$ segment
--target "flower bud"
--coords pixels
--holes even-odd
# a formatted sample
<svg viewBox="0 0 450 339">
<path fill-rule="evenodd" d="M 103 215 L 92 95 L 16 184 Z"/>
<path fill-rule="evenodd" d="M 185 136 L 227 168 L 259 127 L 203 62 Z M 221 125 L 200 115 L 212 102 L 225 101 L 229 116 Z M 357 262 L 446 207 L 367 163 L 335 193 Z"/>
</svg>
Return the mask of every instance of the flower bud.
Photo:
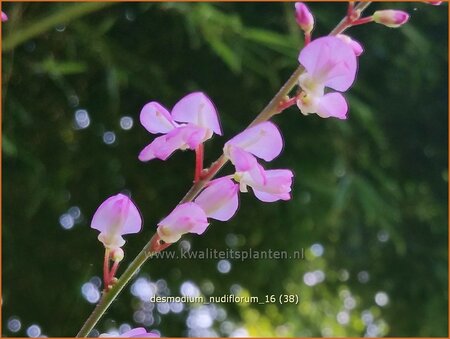
<svg viewBox="0 0 450 339">
<path fill-rule="evenodd" d="M 118 262 L 122 261 L 122 260 L 124 257 L 124 252 L 121 248 L 117 248 L 113 250 L 111 254 L 111 257 L 113 261 Z"/>
<path fill-rule="evenodd" d="M 295 15 L 297 23 L 306 34 L 310 34 L 314 27 L 314 18 L 309 9 L 304 3 L 300 2 L 296 2 L 295 5 Z"/>
<path fill-rule="evenodd" d="M 443 1 L 425 1 L 429 4 L 432 5 L 437 6 L 441 5 Z"/>
<path fill-rule="evenodd" d="M 395 28 L 399 27 L 407 22 L 409 18 L 409 14 L 403 11 L 397 10 L 381 10 L 375 12 L 372 17 L 374 21 L 375 22 L 381 24 L 382 24 L 388 27 Z"/>
<path fill-rule="evenodd" d="M 8 16 L 2 11 L 1 14 L 1 21 L 4 22 L 8 20 Z"/>
</svg>

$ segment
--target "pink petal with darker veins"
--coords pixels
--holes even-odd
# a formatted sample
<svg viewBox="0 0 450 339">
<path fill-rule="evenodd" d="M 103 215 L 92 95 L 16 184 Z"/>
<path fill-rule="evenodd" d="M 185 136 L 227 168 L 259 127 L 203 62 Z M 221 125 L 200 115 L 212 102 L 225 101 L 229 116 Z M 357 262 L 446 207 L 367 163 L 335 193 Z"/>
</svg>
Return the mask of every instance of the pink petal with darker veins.
<svg viewBox="0 0 450 339">
<path fill-rule="evenodd" d="M 101 204 L 94 214 L 91 224 L 91 227 L 102 232 L 107 232 L 114 231 L 121 235 L 139 232 L 141 230 L 142 220 L 139 211 L 130 198 L 122 194 L 118 194 L 109 198 Z"/>
<path fill-rule="evenodd" d="M 143 107 L 140 113 L 140 121 L 143 126 L 151 133 L 155 134 L 160 133 L 167 133 L 174 129 L 177 125 L 172 118 L 168 110 L 157 102 L 150 102 Z"/>
<path fill-rule="evenodd" d="M 216 109 L 210 98 L 201 92 L 195 92 L 185 96 L 176 103 L 172 110 L 172 117 L 175 121 L 182 122 L 191 123 L 198 126 L 209 129 L 218 135 L 222 135 L 221 129 L 218 118 L 218 114 Z"/>
<path fill-rule="evenodd" d="M 254 155 L 266 161 L 270 161 L 277 157 L 281 153 L 283 146 L 283 140 L 280 131 L 273 122 L 263 122 L 245 130 L 227 142 L 224 147 L 225 153 L 228 145 L 241 148 L 241 149 Z"/>
</svg>

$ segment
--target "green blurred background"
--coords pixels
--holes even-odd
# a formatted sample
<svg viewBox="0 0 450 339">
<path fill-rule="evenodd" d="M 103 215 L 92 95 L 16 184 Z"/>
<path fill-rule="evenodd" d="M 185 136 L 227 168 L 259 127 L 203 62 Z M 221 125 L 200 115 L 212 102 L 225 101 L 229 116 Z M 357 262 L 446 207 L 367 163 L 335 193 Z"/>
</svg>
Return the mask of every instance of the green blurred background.
<svg viewBox="0 0 450 339">
<path fill-rule="evenodd" d="M 240 211 L 229 223 L 214 222 L 203 236 L 187 236 L 172 248 L 206 249 L 305 250 L 305 260 L 153 260 L 147 263 L 102 319 L 93 335 L 141 326 L 159 331 L 163 336 L 447 336 L 448 301 L 447 148 L 448 130 L 447 5 L 436 7 L 421 3 L 376 3 L 366 13 L 381 8 L 406 9 L 411 15 L 410 23 L 396 30 L 373 24 L 352 28 L 348 33 L 364 44 L 356 83 L 346 95 L 351 106 L 348 121 L 303 116 L 293 107 L 275 118 L 285 137 L 284 153 L 268 168 L 290 168 L 296 173 L 292 201 L 263 204 L 251 194 L 241 195 Z M 293 17 L 293 3 L 1 3 L 10 20 L 3 24 L 2 83 L 2 180 L 3 336 L 74 336 L 98 300 L 103 251 L 96 232 L 89 227 L 92 214 L 105 198 L 122 191 L 129 191 L 146 221 L 141 234 L 127 237 L 125 267 L 155 231 L 155 224 L 170 211 L 191 185 L 194 157 L 192 152 L 178 152 L 166 162 L 139 163 L 137 155 L 153 138 L 139 123 L 140 108 L 151 99 L 170 107 L 189 91 L 205 91 L 218 106 L 225 137 L 216 137 L 205 146 L 207 164 L 218 156 L 224 142 L 247 125 L 294 70 L 303 39 Z M 264 295 L 299 294 L 300 305 L 214 304 L 153 304 L 147 301 L 153 294 L 164 295 Z M 346 3 L 310 3 L 317 22 L 315 37 L 327 34 L 346 12 Z"/>
</svg>

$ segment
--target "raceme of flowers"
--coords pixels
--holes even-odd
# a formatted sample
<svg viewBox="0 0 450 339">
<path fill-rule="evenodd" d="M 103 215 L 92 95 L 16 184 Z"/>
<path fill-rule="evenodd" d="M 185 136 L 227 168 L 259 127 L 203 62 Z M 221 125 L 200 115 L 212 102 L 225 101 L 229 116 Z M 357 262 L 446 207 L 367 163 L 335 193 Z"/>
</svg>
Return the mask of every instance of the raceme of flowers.
<svg viewBox="0 0 450 339">
<path fill-rule="evenodd" d="M 209 225 L 208 218 L 224 221 L 229 220 L 237 211 L 239 204 L 238 192 L 247 193 L 249 186 L 257 198 L 264 202 L 271 202 L 290 199 L 293 174 L 289 169 L 267 169 L 258 161 L 270 162 L 282 152 L 283 140 L 280 132 L 274 123 L 266 121 L 248 128 L 227 142 L 223 149 L 224 155 L 234 166 L 235 170 L 234 174 L 213 180 L 207 184 L 194 201 L 180 204 L 167 216 L 158 223 L 157 231 L 160 239 L 168 243 L 177 242 L 184 233 L 203 234 Z M 348 90 L 355 80 L 357 69 L 357 57 L 363 53 L 362 45 L 347 35 L 328 36 L 309 41 L 315 23 L 313 15 L 304 3 L 295 3 L 295 15 L 298 25 L 305 33 L 305 46 L 300 52 L 298 61 L 305 68 L 298 80 L 300 91 L 294 100 L 303 115 L 314 113 L 323 118 L 334 117 L 340 119 L 347 119 L 348 105 L 342 93 Z M 161 104 L 155 101 L 150 102 L 143 107 L 140 114 L 140 120 L 145 129 L 152 134 L 160 134 L 152 142 L 141 151 L 138 157 L 142 162 L 154 159 L 166 160 L 177 150 L 199 150 L 214 134 L 222 135 L 217 111 L 212 101 L 204 92 L 193 92 L 181 98 L 170 111 Z M 92 227 L 100 231 L 99 239 L 107 249 L 117 250 L 110 255 L 122 256 L 118 250 L 126 241 L 121 237 L 126 234 L 139 232 L 142 222 L 138 209 L 128 197 L 119 194 L 106 200 L 97 210 L 92 221 Z M 394 10 L 378 10 L 371 17 L 353 19 L 350 6 L 348 17 L 352 25 L 374 22 L 391 27 L 397 27 L 405 23 L 409 17 L 406 12 Z"/>
<path fill-rule="evenodd" d="M 203 234 L 209 225 L 209 219 L 226 221 L 233 217 L 239 207 L 239 192 L 244 193 L 251 189 L 256 198 L 264 202 L 271 202 L 290 199 L 293 174 L 290 169 L 265 169 L 260 161 L 270 162 L 281 154 L 283 141 L 280 131 L 273 122 L 265 121 L 248 128 L 224 144 L 223 154 L 234 166 L 234 173 L 209 182 L 193 201 L 182 203 L 158 223 L 157 230 L 160 239 L 168 243 L 177 242 L 184 233 Z M 346 92 L 354 82 L 358 66 L 357 59 L 364 51 L 361 44 L 347 35 L 341 34 L 318 38 L 311 41 L 311 35 L 315 22 L 313 15 L 305 3 L 295 3 L 295 17 L 298 24 L 305 34 L 305 46 L 300 52 L 298 61 L 305 69 L 298 79 L 299 93 L 289 101 L 296 103 L 302 114 L 306 115 L 314 113 L 323 118 L 334 117 L 340 119 L 347 119 L 348 105 L 342 93 Z M 204 92 L 193 92 L 181 98 L 170 111 L 161 104 L 155 101 L 147 103 L 140 112 L 140 122 L 149 133 L 159 135 L 141 151 L 138 157 L 142 162 L 155 159 L 166 160 L 177 150 L 194 150 L 196 154 L 196 167 L 200 166 L 199 173 L 209 170 L 203 170 L 203 143 L 211 138 L 213 134 L 222 135 L 217 111 L 212 101 Z M 100 231 L 98 238 L 104 244 L 108 258 L 118 262 L 124 257 L 121 248 L 125 242 L 122 235 L 140 232 L 142 221 L 138 209 L 128 197 L 122 194 L 118 194 L 109 198 L 98 208 L 93 217 L 91 227 Z M 408 20 L 409 15 L 403 11 L 391 10 L 376 11 L 372 16 L 361 18 L 358 12 L 353 11 L 353 4 L 350 2 L 347 17 L 348 25 L 356 25 L 373 22 L 390 27 L 399 27 Z M 117 267 L 113 267 L 112 272 L 107 272 L 105 281 L 111 281 Z"/>
</svg>

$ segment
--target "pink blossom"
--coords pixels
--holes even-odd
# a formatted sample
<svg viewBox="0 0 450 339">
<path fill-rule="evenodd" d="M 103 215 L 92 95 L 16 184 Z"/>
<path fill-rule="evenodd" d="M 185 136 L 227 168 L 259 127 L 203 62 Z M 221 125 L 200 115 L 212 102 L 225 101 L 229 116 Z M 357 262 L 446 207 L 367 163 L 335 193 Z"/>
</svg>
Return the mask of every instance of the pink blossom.
<svg viewBox="0 0 450 339">
<path fill-rule="evenodd" d="M 360 56 L 363 52 L 364 50 L 361 44 L 347 35 L 343 34 L 339 34 L 335 36 L 351 46 L 356 56 Z"/>
<path fill-rule="evenodd" d="M 224 153 L 236 167 L 237 171 L 247 171 L 254 167 L 257 162 L 255 156 L 266 161 L 270 161 L 277 157 L 281 153 L 283 146 L 283 142 L 281 134 L 276 125 L 271 122 L 263 122 L 245 130 L 227 142 L 224 147 Z"/>
<path fill-rule="evenodd" d="M 188 202 L 177 206 L 171 213 L 160 222 L 158 224 L 157 232 L 160 238 L 167 243 L 173 243 L 179 240 L 184 233 L 191 233 L 202 234 L 206 229 L 209 224 L 205 213 L 199 205 L 193 202 Z"/>
<path fill-rule="evenodd" d="M 117 194 L 117 195 L 110 197 L 99 206 L 94 215 L 91 223 L 91 227 L 100 231 L 98 238 L 104 245 L 105 247 L 113 250 L 122 247 L 126 241 L 122 237 L 122 235 L 134 233 L 138 233 L 141 229 L 142 221 L 139 211 L 130 198 L 122 194 Z"/>
<path fill-rule="evenodd" d="M 431 5 L 437 6 L 441 5 L 443 1 L 425 1 Z"/>
<path fill-rule="evenodd" d="M 8 20 L 8 16 L 2 11 L 1 12 L 1 21 L 4 22 Z"/>
<path fill-rule="evenodd" d="M 409 14 L 403 11 L 397 10 L 379 10 L 381 11 L 376 11 L 372 16 L 374 22 L 385 25 L 386 26 L 391 28 L 395 28 L 399 27 L 407 22 L 409 18 Z"/>
<path fill-rule="evenodd" d="M 156 338 L 160 337 L 160 335 L 154 332 L 147 332 L 147 330 L 146 329 L 142 327 L 138 327 L 130 330 L 120 335 L 113 335 L 106 333 L 100 335 L 100 337 L 112 337 L 133 338 L 152 338 L 150 337 Z"/>
<path fill-rule="evenodd" d="M 164 106 L 156 102 L 151 102 L 145 105 L 141 111 L 140 116 L 141 123 L 150 133 L 155 134 L 160 133 L 164 135 L 158 137 L 140 152 L 139 157 L 140 161 L 148 161 L 157 158 L 165 161 L 175 150 L 194 149 L 207 140 L 211 138 L 213 133 L 221 135 L 221 129 L 219 124 L 217 112 L 211 100 L 203 93 L 199 92 L 195 92 L 187 95 L 180 100 L 174 107 L 171 114 Z"/>
<path fill-rule="evenodd" d="M 292 197 L 290 195 L 293 175 L 292 171 L 286 169 L 268 170 L 264 170 L 261 165 L 257 165 L 264 174 L 265 179 L 263 183 L 254 179 L 252 175 L 248 172 L 244 172 L 234 178 L 240 182 L 240 188 L 241 192 L 247 192 L 247 186 L 251 187 L 256 197 L 263 202 L 272 202 L 280 200 L 288 200 Z"/>
<path fill-rule="evenodd" d="M 195 200 L 195 201 L 204 211 L 208 217 L 222 221 L 230 220 L 236 212 L 239 204 L 238 197 L 238 185 L 234 183 L 231 179 L 224 177 L 211 181 L 207 188 L 202 191 Z"/>
<path fill-rule="evenodd" d="M 311 33 L 314 27 L 314 18 L 309 9 L 304 3 L 300 2 L 296 2 L 295 5 L 295 15 L 297 23 L 303 31 L 307 34 Z"/>
<path fill-rule="evenodd" d="M 325 94 L 325 86 L 338 91 L 343 92 L 349 89 L 355 79 L 357 67 L 357 62 L 353 46 L 336 37 L 329 36 L 317 39 L 308 44 L 300 53 L 299 57 L 299 61 L 305 68 L 305 72 L 299 77 L 299 84 L 302 89 L 302 93 L 299 97 L 297 104 L 303 114 L 316 113 L 323 118 L 334 117 L 341 119 L 345 119 L 348 108 L 345 98 L 339 93 L 333 92 Z"/>
</svg>

